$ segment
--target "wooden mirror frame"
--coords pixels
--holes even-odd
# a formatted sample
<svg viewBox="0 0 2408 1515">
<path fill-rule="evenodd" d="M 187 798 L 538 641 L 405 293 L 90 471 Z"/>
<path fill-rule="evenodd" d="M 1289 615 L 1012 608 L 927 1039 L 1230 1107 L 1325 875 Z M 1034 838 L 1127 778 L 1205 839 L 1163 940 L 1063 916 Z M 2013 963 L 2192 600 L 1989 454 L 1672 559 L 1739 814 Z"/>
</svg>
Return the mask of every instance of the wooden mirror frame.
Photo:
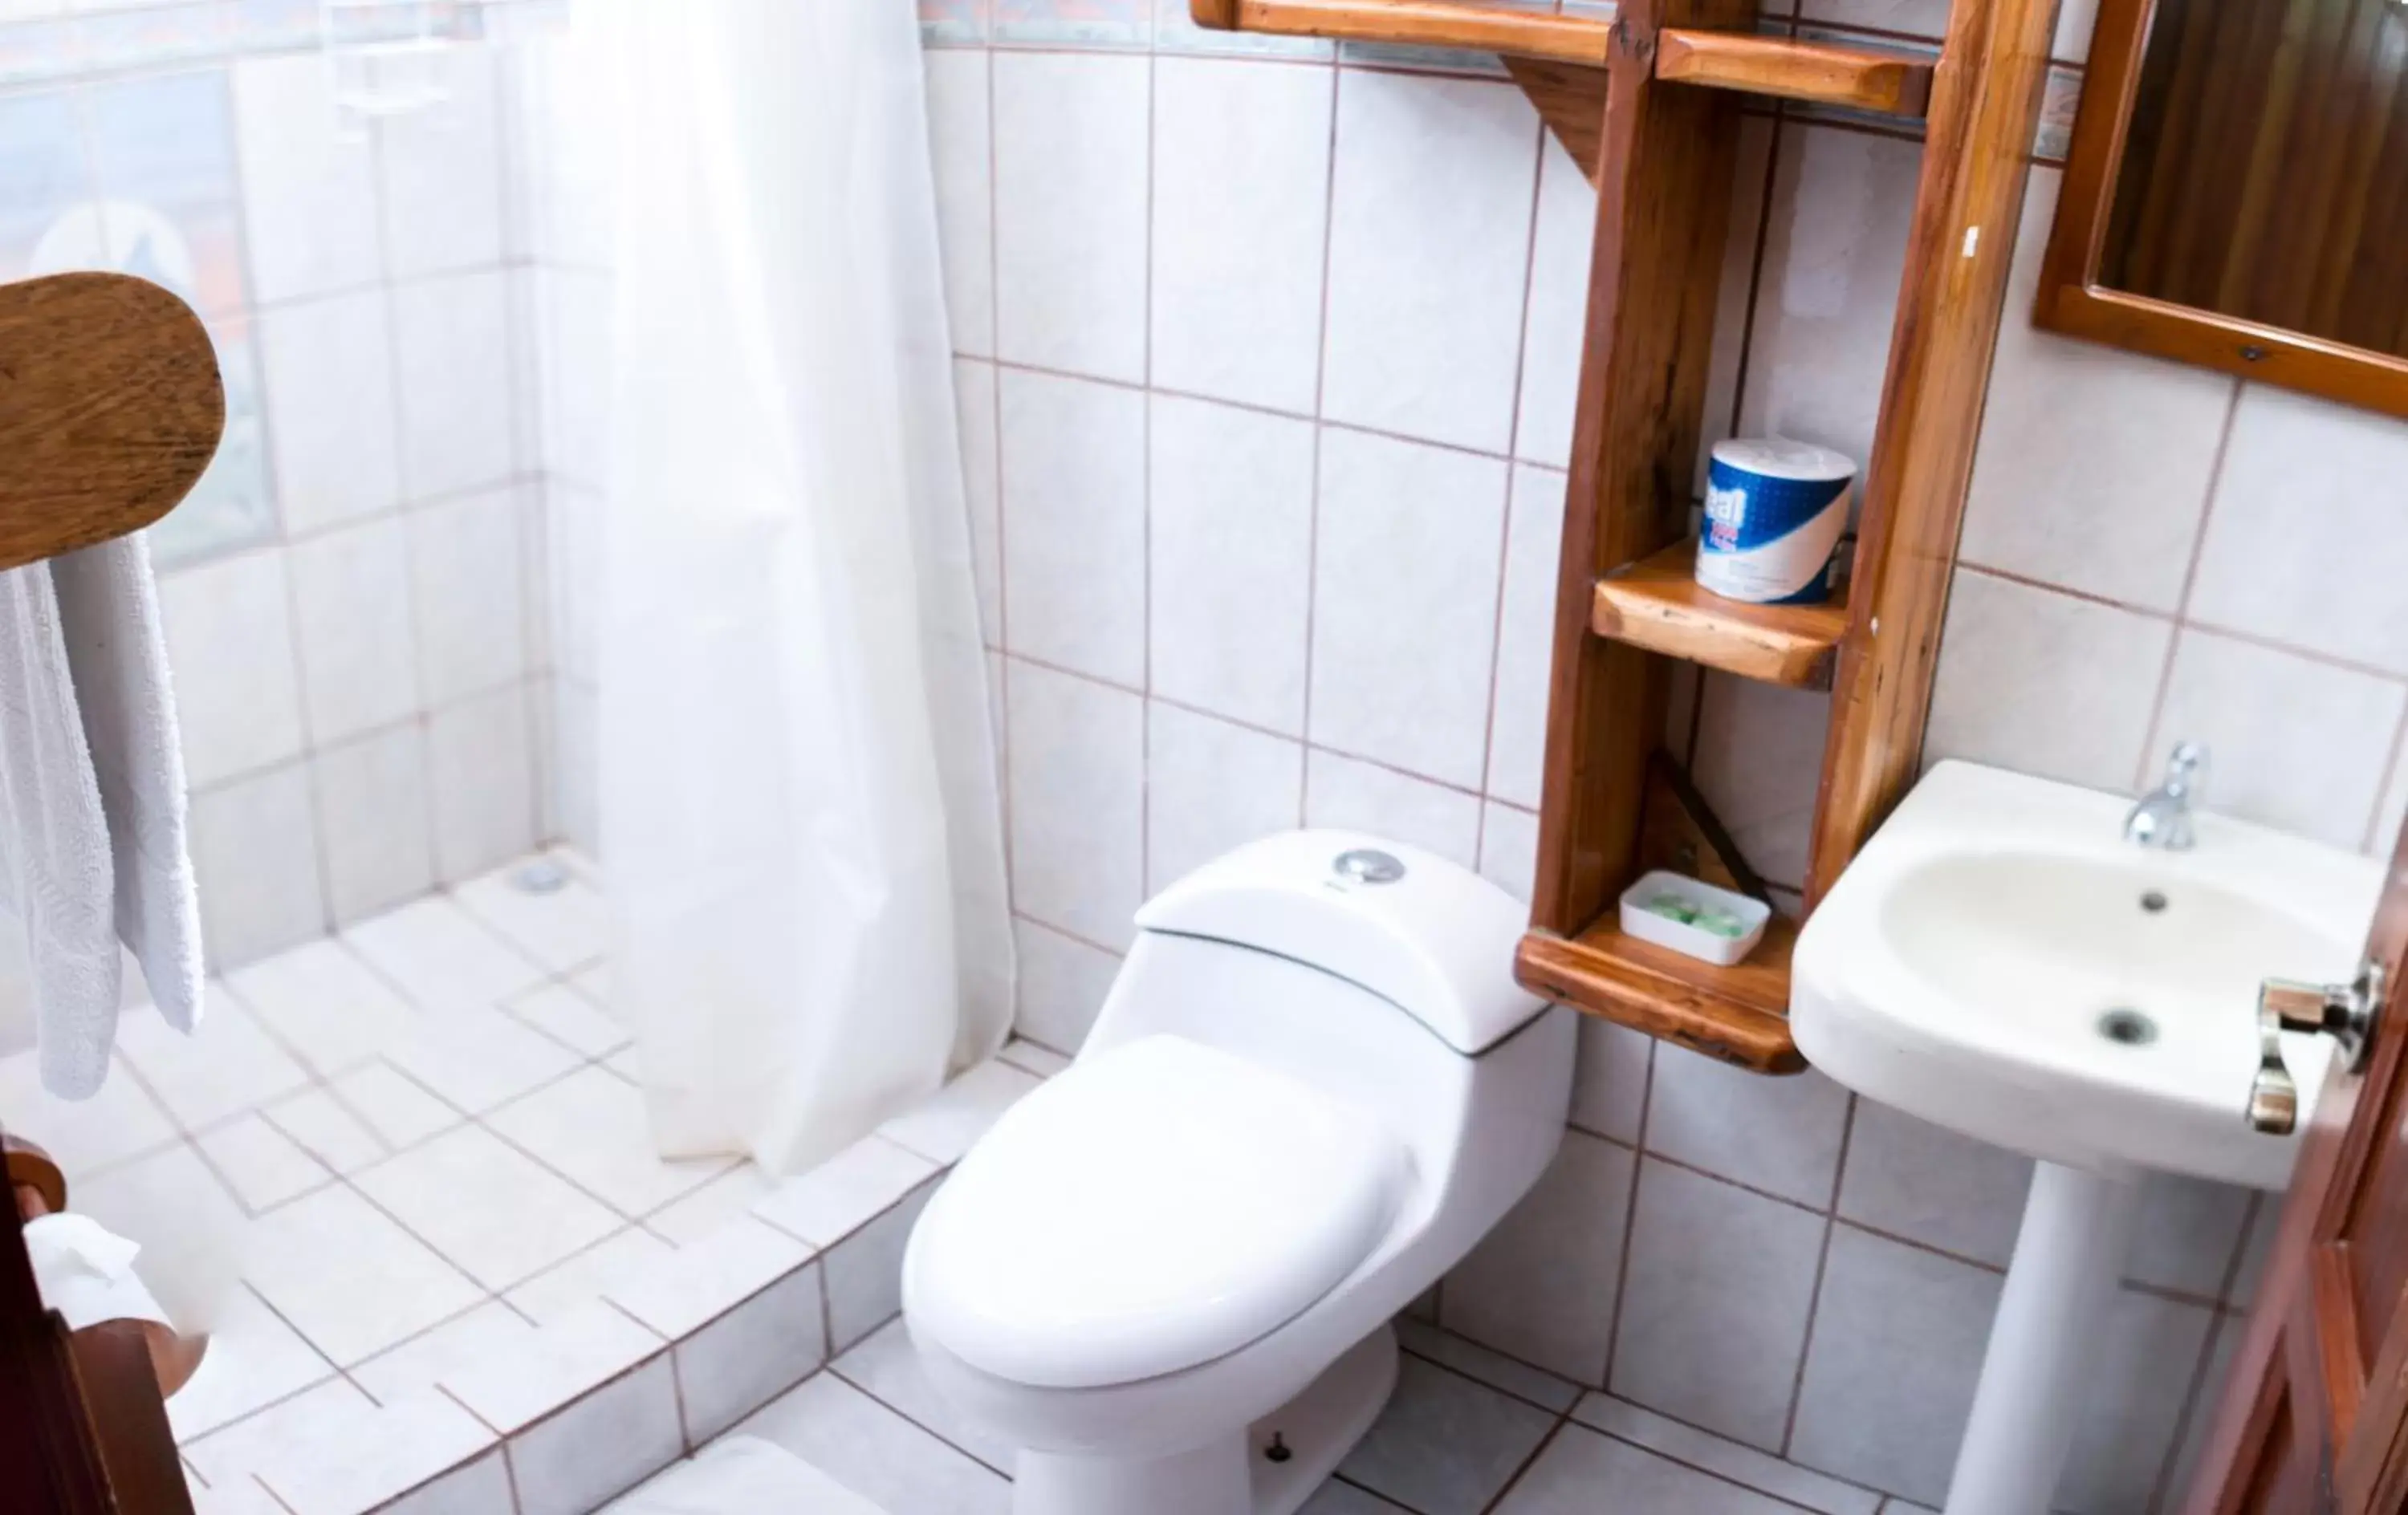
<svg viewBox="0 0 2408 1515">
<path fill-rule="evenodd" d="M 2117 176 L 2138 85 L 2154 0 L 2101 0 L 2033 318 L 2044 329 L 2206 367 L 2408 418 L 2408 359 L 2102 286 L 2097 281 Z"/>
</svg>

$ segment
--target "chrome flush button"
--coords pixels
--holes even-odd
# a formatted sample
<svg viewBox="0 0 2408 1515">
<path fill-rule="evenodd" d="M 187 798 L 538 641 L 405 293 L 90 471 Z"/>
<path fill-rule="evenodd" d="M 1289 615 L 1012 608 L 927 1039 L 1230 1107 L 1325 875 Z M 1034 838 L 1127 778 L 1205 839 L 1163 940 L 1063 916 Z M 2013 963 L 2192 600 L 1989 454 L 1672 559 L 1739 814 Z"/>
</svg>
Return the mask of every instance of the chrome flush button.
<svg viewBox="0 0 2408 1515">
<path fill-rule="evenodd" d="M 1344 851 L 1334 860 L 1333 869 L 1340 878 L 1366 884 L 1383 884 L 1396 881 L 1404 877 L 1406 870 L 1401 861 L 1391 854 L 1376 850 L 1362 849 Z"/>
</svg>

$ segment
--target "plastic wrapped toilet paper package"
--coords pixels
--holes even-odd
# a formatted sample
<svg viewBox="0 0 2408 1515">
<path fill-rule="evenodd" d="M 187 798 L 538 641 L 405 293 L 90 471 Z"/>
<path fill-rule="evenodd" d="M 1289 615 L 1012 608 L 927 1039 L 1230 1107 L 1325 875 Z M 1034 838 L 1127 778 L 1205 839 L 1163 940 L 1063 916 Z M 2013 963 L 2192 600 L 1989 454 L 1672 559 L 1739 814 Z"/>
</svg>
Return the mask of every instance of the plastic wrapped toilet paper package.
<svg viewBox="0 0 2408 1515">
<path fill-rule="evenodd" d="M 41 1215 L 24 1223 L 23 1238 L 42 1300 L 74 1331 L 112 1320 L 136 1320 L 173 1325 L 132 1265 L 140 1250 L 137 1244 L 111 1233 L 88 1217 L 72 1211 Z"/>
<path fill-rule="evenodd" d="M 1701 587 L 1725 598 L 1750 603 L 1817 604 L 1829 598 L 1834 554 L 1849 518 L 1856 465 L 1842 454 L 1818 446 L 1779 438 L 1735 438 L 1717 443 L 1713 450 L 1695 576 Z"/>
</svg>

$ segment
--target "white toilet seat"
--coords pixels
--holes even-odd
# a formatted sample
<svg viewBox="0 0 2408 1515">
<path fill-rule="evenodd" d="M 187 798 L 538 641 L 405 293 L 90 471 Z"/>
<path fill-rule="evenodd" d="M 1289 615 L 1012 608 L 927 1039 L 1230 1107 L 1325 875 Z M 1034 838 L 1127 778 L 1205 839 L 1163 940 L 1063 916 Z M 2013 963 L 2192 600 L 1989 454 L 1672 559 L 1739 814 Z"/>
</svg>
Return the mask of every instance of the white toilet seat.
<svg viewBox="0 0 2408 1515">
<path fill-rule="evenodd" d="M 1324 1296 L 1360 1265 L 1388 1231 L 1405 1185 L 1406 1153 L 1376 1122 L 1291 1078 L 1177 1036 L 1154 1035 L 1084 1060 L 1010 1110 L 958 1166 L 916 1226 L 904 1269 L 907 1308 L 918 1330 L 975 1368 L 1034 1388 L 1092 1388 L 1134 1382 L 1214 1360 L 1263 1337 Z"/>
</svg>

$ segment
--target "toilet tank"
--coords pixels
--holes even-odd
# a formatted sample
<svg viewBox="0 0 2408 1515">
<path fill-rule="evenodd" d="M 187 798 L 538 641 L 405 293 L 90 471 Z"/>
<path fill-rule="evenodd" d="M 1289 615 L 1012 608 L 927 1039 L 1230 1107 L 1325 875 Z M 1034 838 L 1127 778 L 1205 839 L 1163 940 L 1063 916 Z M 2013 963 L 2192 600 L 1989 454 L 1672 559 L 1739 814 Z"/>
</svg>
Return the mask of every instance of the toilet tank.
<svg viewBox="0 0 2408 1515">
<path fill-rule="evenodd" d="M 1535 1169 L 1552 1153 L 1567 1111 L 1573 1051 L 1570 1012 L 1550 1009 L 1513 980 L 1512 970 L 1524 908 L 1491 882 L 1434 853 L 1360 834 L 1317 829 L 1266 837 L 1206 865 L 1168 888 L 1138 912 L 1139 934 L 1081 1055 L 1084 1057 L 1152 1034 L 1178 1035 L 1282 1071 L 1382 1121 L 1413 1156 L 1418 1204 L 1440 1206 L 1462 1169 Z"/>
</svg>

